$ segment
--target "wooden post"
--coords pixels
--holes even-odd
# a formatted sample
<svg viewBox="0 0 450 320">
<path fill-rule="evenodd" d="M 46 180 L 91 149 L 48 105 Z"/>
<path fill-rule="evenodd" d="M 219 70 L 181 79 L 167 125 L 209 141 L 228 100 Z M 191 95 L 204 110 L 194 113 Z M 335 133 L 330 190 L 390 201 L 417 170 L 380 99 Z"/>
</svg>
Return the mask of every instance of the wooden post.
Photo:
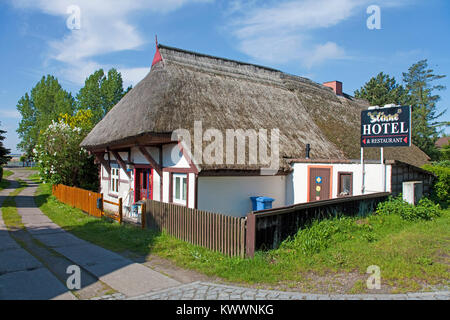
<svg viewBox="0 0 450 320">
<path fill-rule="evenodd" d="M 103 215 L 104 209 L 103 211 L 104 205 L 104 200 L 103 193 L 99 194 L 101 195 L 101 206 L 100 213 L 100 217 L 104 216 Z"/>
<path fill-rule="evenodd" d="M 146 228 L 146 201 L 142 204 L 141 213 L 141 228 L 144 229 Z"/>
<path fill-rule="evenodd" d="M 256 218 L 255 214 L 251 213 L 250 212 L 247 216 L 247 224 L 246 229 L 247 227 L 246 234 L 246 256 L 252 258 L 254 257 L 255 250 L 256 234 Z"/>
<path fill-rule="evenodd" d="M 119 198 L 119 222 L 121 225 L 123 216 L 122 205 L 122 198 Z"/>
</svg>

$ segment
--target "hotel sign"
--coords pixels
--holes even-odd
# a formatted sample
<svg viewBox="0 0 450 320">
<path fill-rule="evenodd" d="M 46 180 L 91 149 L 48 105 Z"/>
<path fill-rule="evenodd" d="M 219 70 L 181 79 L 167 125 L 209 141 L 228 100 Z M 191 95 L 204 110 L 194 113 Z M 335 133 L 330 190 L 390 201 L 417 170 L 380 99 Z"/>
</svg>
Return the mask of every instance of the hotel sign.
<svg viewBox="0 0 450 320">
<path fill-rule="evenodd" d="M 361 147 L 388 147 L 411 146 L 411 106 L 397 106 L 399 107 L 381 108 L 366 110 L 361 112 Z"/>
</svg>

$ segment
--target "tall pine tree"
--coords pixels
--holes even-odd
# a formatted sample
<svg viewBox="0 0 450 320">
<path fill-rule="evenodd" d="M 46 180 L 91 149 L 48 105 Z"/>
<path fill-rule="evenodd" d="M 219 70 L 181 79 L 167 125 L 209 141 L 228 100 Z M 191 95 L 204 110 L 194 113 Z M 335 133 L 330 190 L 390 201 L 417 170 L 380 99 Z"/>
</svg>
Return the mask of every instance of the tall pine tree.
<svg viewBox="0 0 450 320">
<path fill-rule="evenodd" d="M 436 120 L 445 112 L 437 113 L 436 103 L 440 100 L 440 96 L 433 92 L 445 89 L 444 85 L 435 84 L 435 81 L 444 78 L 446 75 L 435 75 L 433 69 L 429 68 L 426 59 L 413 64 L 403 76 L 408 99 L 407 103 L 412 106 L 412 142 L 431 157 L 432 160 L 437 160 L 439 157 L 439 152 L 434 144 L 438 138 L 438 127 L 443 125 Z"/>
<path fill-rule="evenodd" d="M 354 92 L 355 97 L 364 99 L 368 101 L 371 105 L 383 106 L 387 104 L 404 104 L 405 100 L 405 90 L 402 85 L 396 83 L 395 78 L 381 72 L 375 77 L 372 77 L 364 86 Z"/>
<path fill-rule="evenodd" d="M 7 163 L 11 158 L 9 155 L 10 151 L 10 149 L 5 148 L 3 144 L 3 142 L 5 138 L 4 134 L 6 134 L 6 131 L 0 129 L 0 166 L 1 166 Z M 0 179 L 1 181 L 1 177 Z"/>
</svg>

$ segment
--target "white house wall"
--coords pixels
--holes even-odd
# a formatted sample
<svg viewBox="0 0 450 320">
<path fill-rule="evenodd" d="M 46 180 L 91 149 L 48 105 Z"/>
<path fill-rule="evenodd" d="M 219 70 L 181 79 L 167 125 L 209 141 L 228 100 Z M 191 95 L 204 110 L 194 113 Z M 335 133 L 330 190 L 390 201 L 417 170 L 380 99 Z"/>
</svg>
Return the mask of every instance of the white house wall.
<svg viewBox="0 0 450 320">
<path fill-rule="evenodd" d="M 189 173 L 188 175 L 189 183 L 188 188 L 189 186 L 188 193 L 188 207 L 191 208 L 195 208 L 195 174 L 193 173 Z"/>
<path fill-rule="evenodd" d="M 166 144 L 168 145 L 163 145 L 163 165 L 164 167 L 173 168 L 190 168 L 190 166 L 186 158 L 185 158 L 177 144 Z"/>
<path fill-rule="evenodd" d="M 102 177 L 100 185 L 100 192 L 103 193 L 105 199 L 113 202 L 117 202 L 118 198 L 122 198 L 124 202 L 129 200 L 129 194 L 132 194 L 131 203 L 135 195 L 131 191 L 134 187 L 134 180 L 133 171 L 130 171 L 130 177 L 129 179 L 124 170 L 117 164 L 112 163 L 111 167 L 120 169 L 120 173 L 119 193 L 113 196 L 110 191 L 110 185 L 109 176 L 105 168 L 102 165 Z M 177 144 L 168 144 L 162 146 L 162 166 L 166 168 L 190 168 L 189 163 L 180 150 Z M 151 165 L 137 147 L 131 147 L 130 158 L 128 160 L 128 152 L 118 152 L 124 162 L 131 162 L 137 165 Z M 155 169 L 153 172 L 153 199 L 161 202 L 161 195 L 160 184 L 161 178 Z M 188 174 L 189 184 L 189 197 L 188 201 L 189 207 L 195 207 L 195 174 Z M 169 202 L 169 172 L 163 172 L 163 193 L 162 202 Z M 157 147 L 146 147 L 146 149 L 156 162 L 161 165 L 160 160 L 160 149 Z M 108 159 L 108 154 L 106 153 L 103 158 L 106 160 L 117 161 L 111 152 Z M 116 208 L 112 205 L 105 204 L 106 209 L 116 210 Z"/>
<path fill-rule="evenodd" d="M 136 164 L 149 164 L 145 157 L 144 156 L 140 151 L 138 147 L 135 147 L 131 148 L 131 162 L 135 163 Z M 159 148 L 155 147 L 144 147 L 147 151 L 153 158 L 158 164 L 159 162 L 160 157 L 159 154 Z"/>
<path fill-rule="evenodd" d="M 286 176 L 235 176 L 231 177 L 227 176 L 207 177 L 198 176 L 198 209 L 207 211 L 224 213 L 240 217 L 244 216 L 252 210 L 252 206 L 250 196 L 265 196 L 274 198 L 273 207 L 285 206 L 285 198 Z"/>
<path fill-rule="evenodd" d="M 161 198 L 160 185 L 160 177 L 156 170 L 153 170 L 153 200 L 160 201 L 161 201 L 160 196 Z"/>
<path fill-rule="evenodd" d="M 322 166 L 327 167 L 332 167 L 332 182 L 331 197 L 336 199 L 338 192 L 338 172 L 351 172 L 353 176 L 353 186 L 352 184 L 353 195 L 361 195 L 362 180 L 361 169 L 361 165 L 357 163 L 355 164 L 341 164 L 319 163 L 294 163 L 292 166 L 294 171 L 287 176 L 286 186 L 287 190 L 286 195 L 286 205 L 288 205 L 307 202 L 308 192 L 308 167 L 313 166 L 318 167 Z M 365 194 L 380 192 L 384 192 L 382 175 L 383 177 L 383 168 L 381 164 L 364 164 L 365 172 Z M 391 187 L 391 165 L 385 165 L 386 175 L 385 173 L 386 191 L 390 193 Z"/>
<path fill-rule="evenodd" d="M 170 175 L 169 172 L 163 172 L 163 202 L 169 203 L 169 179 Z"/>
<path fill-rule="evenodd" d="M 132 180 L 133 178 L 132 173 L 129 179 L 125 172 L 118 164 L 111 164 L 111 168 L 119 168 L 119 191 L 116 195 L 110 192 L 110 184 L 109 175 L 106 169 L 102 165 L 102 177 L 100 187 L 100 191 L 103 195 L 104 199 L 113 202 L 118 203 L 118 198 L 122 198 L 123 204 L 124 206 L 128 206 L 132 203 L 133 199 L 133 195 L 130 191 L 130 186 L 132 186 Z M 117 212 L 118 208 L 117 206 L 106 203 L 104 204 L 105 209 L 110 211 Z"/>
</svg>

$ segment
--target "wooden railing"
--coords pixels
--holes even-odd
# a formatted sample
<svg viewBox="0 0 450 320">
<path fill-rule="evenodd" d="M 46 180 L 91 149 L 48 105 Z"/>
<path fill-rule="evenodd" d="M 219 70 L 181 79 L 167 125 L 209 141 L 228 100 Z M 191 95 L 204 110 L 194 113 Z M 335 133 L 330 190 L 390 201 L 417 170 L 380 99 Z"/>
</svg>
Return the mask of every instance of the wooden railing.
<svg viewBox="0 0 450 320">
<path fill-rule="evenodd" d="M 122 198 L 119 198 L 117 203 L 115 202 L 110 201 L 106 200 L 103 198 L 103 194 L 99 194 L 101 195 L 102 202 L 102 206 L 101 207 L 103 208 L 102 215 L 115 220 L 119 222 L 120 223 L 122 223 L 123 219 L 123 207 Z M 119 207 L 118 208 L 117 214 L 109 212 L 104 210 L 104 203 L 106 203 L 112 205 Z"/>
<path fill-rule="evenodd" d="M 370 213 L 374 212 L 378 203 L 386 200 L 390 193 L 374 193 L 369 194 L 304 203 L 252 212 L 247 215 L 246 246 L 246 255 L 251 258 L 257 250 L 275 248 L 284 240 L 288 237 L 296 234 L 303 227 L 313 221 L 339 216 L 364 216 Z"/>
<path fill-rule="evenodd" d="M 60 201 L 73 207 L 80 209 L 85 212 L 92 216 L 99 217 L 106 216 L 112 219 L 117 220 L 120 224 L 122 221 L 122 199 L 120 198 L 118 203 L 112 202 L 104 199 L 102 194 L 90 191 L 75 187 L 71 187 L 59 184 L 60 185 L 52 185 L 52 194 Z M 117 214 L 108 212 L 98 208 L 97 203 L 99 198 L 101 201 L 101 209 L 104 203 L 108 203 L 112 205 L 116 205 L 118 208 Z"/>
<path fill-rule="evenodd" d="M 163 230 L 181 240 L 219 252 L 229 256 L 237 256 L 244 257 L 245 253 L 245 238 L 246 218 L 239 218 L 185 207 L 179 205 L 151 200 L 146 200 L 142 216 L 143 225 L 147 228 L 161 231 Z"/>
</svg>

